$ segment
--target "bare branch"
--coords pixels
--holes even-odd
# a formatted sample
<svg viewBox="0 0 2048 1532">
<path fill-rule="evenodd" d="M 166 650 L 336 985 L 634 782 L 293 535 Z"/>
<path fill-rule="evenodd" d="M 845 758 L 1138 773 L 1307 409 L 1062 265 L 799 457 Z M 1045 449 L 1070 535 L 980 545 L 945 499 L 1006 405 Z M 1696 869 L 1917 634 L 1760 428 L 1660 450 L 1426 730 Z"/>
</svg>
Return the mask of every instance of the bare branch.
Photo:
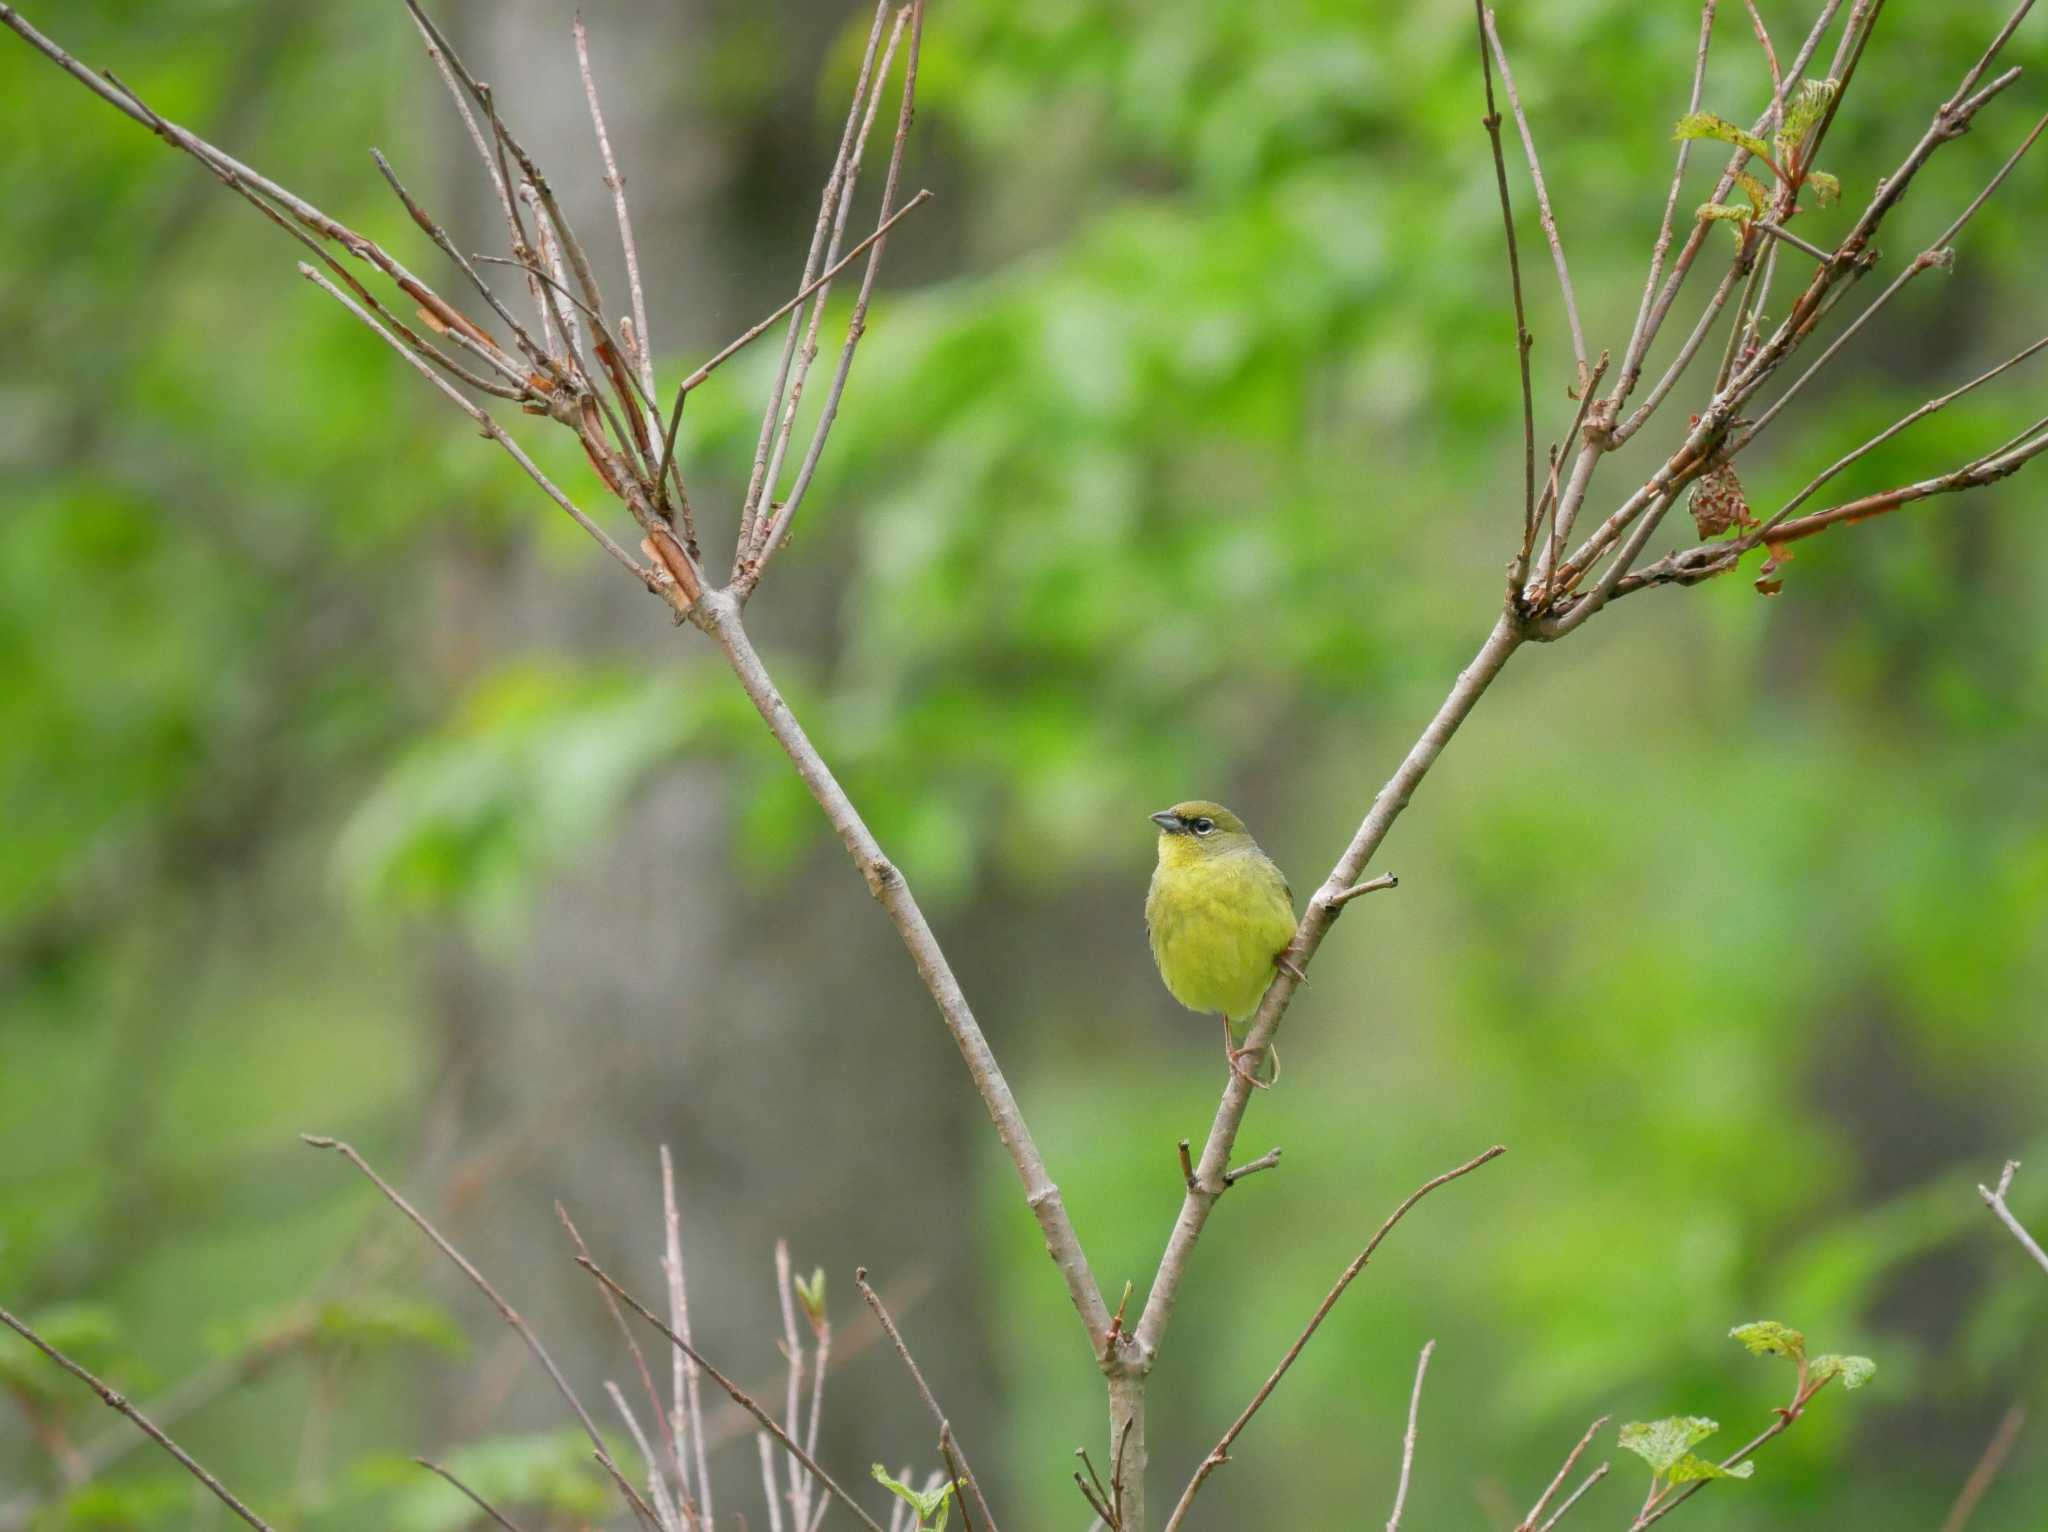
<svg viewBox="0 0 2048 1532">
<path fill-rule="evenodd" d="M 1436 1342 L 1432 1339 L 1423 1346 L 1419 1356 L 1411 1397 L 1396 1494 L 1386 1532 L 1398 1532 L 1408 1490 L 1418 1431 L 1419 1408 L 1425 1374 Z"/>
<path fill-rule="evenodd" d="M 1796 249 L 1825 265 L 1835 259 L 1832 253 L 1821 249 L 1767 218 L 1753 221 L 1748 226 Z"/>
<path fill-rule="evenodd" d="M 1654 245 L 1642 299 L 1623 354 L 1623 367 L 1614 397 L 1614 409 L 1626 399 L 1640 373 L 1644 355 L 1654 333 L 1651 320 L 1652 305 L 1672 238 L 1675 213 L 1693 141 L 1681 138 L 1676 153 L 1676 163 L 1658 235 Z M 1687 114 L 1696 114 L 1700 109 L 1706 65 L 1718 0 L 1703 0 L 1700 31 Z"/>
<path fill-rule="evenodd" d="M 892 0 L 878 0 L 835 160 L 821 195 L 820 210 L 798 288 L 810 287 L 824 254 L 829 229 L 847 171 L 848 161 L 870 85 L 879 93 L 880 81 L 874 79 L 874 62 Z M 742 503 L 735 559 L 735 575 L 739 559 L 751 548 L 770 455 L 801 328 L 801 316 L 792 313 L 778 367 L 765 405 L 749 484 Z"/>
<path fill-rule="evenodd" d="M 578 1256 L 577 1262 L 645 1321 L 691 1359 L 793 1457 L 871 1532 L 883 1532 L 880 1526 L 746 1391 L 720 1371 L 678 1334 L 658 1318 L 589 1258 Z"/>
<path fill-rule="evenodd" d="M 828 819 L 901 936 L 956 1043 L 1025 1190 L 1026 1199 L 1086 1328 L 1092 1351 L 1100 1356 L 1110 1317 L 1057 1188 L 1052 1181 L 1025 1120 L 946 957 L 900 871 L 892 864 L 781 696 L 744 629 L 736 601 L 726 592 L 712 591 L 699 602 L 702 624 L 720 645 L 738 680 Z"/>
<path fill-rule="evenodd" d="M 440 1464 L 421 1456 L 415 1456 L 412 1461 L 443 1479 L 466 1497 L 505 1532 L 520 1532 L 519 1528 L 454 1474 Z"/>
<path fill-rule="evenodd" d="M 819 337 L 830 287 L 822 286 L 810 303 L 808 320 L 803 324 L 803 339 L 790 372 L 778 430 L 763 478 L 753 490 L 748 509 L 754 512 L 753 543 L 742 553 L 751 557 L 773 517 L 776 492 L 794 433 L 800 403 L 819 349 Z M 832 265 L 842 245 L 869 139 L 884 97 L 884 88 L 910 16 L 908 7 L 898 8 L 876 71 L 874 88 L 867 98 L 861 122 L 834 194 L 836 201 L 829 242 L 823 260 Z M 736 557 L 735 576 L 741 572 L 745 560 Z M 888 196 L 884 197 L 883 213 L 888 212 Z"/>
<path fill-rule="evenodd" d="M 1583 1495 L 1608 1474 L 1610 1463 L 1603 1462 L 1560 1504 L 1558 1508 L 1542 1525 L 1536 1532 L 1550 1532 L 1564 1515 L 1572 1509 Z"/>
<path fill-rule="evenodd" d="M 912 1378 L 918 1392 L 941 1432 L 941 1439 L 958 1452 L 959 1464 L 951 1465 L 956 1478 L 964 1479 L 981 1513 L 981 1518 L 989 1532 L 995 1532 L 995 1522 L 983 1496 L 979 1478 L 965 1470 L 966 1453 L 953 1435 L 949 1422 L 881 1299 L 867 1279 L 867 1268 L 856 1270 L 856 1283 L 864 1300 L 876 1317 Z"/>
<path fill-rule="evenodd" d="M 893 225 L 926 203 L 933 195 L 929 189 L 922 189 L 845 255 L 781 306 L 724 347 L 679 384 L 665 431 L 660 467 L 664 476 L 672 458 L 677 429 L 686 395 L 703 383 L 717 368 L 755 340 L 777 321 L 825 286 L 878 240 L 884 237 Z"/>
<path fill-rule="evenodd" d="M 788 494 L 763 533 L 758 528 L 755 555 L 736 580 L 742 595 L 751 590 L 788 535 L 789 528 L 814 476 L 840 405 L 857 346 L 863 334 L 885 240 L 877 237 L 870 250 L 839 361 L 803 461 Z M 908 46 L 896 134 L 884 182 L 880 216 L 885 220 L 894 206 L 900 172 L 913 115 L 926 0 L 911 0 Z M 772 495 L 773 481 L 763 495 Z"/>
<path fill-rule="evenodd" d="M 1575 393 L 1582 393 L 1589 388 L 1590 364 L 1573 287 L 1532 134 L 1512 76 L 1507 56 L 1498 34 L 1494 12 L 1482 7 L 1482 25 L 1500 74 L 1503 88 L 1523 143 L 1538 203 L 1539 219 L 1549 244 L 1563 299 L 1576 364 Z"/>
<path fill-rule="evenodd" d="M 0 1320 L 61 1368 L 89 1386 L 108 1407 L 124 1415 L 171 1456 L 204 1487 L 257 1532 L 273 1532 L 272 1528 L 143 1414 L 121 1394 L 51 1344 L 24 1321 L 0 1307 Z M 4 10 L 0 10 L 0 19 L 6 19 Z"/>
<path fill-rule="evenodd" d="M 619 173 L 608 138 L 590 60 L 587 32 L 579 12 L 573 19 L 573 30 L 582 80 L 605 173 L 605 184 L 612 193 L 630 294 L 639 376 L 646 396 L 651 399 L 656 391 L 651 353 L 652 341 L 648 322 L 636 244 L 632 230 L 624 179 Z"/>
<path fill-rule="evenodd" d="M 686 1425 L 694 1447 L 696 1480 L 694 1496 L 706 1524 L 715 1525 L 698 1367 L 686 1345 L 673 1351 L 671 1429 L 680 1434 Z M 670 1323 L 686 1343 L 691 1337 L 685 1273 L 672 1156 L 666 1143 L 660 1149 L 665 1243 L 663 1265 L 670 1304 Z M 692 1496 L 689 1463 L 678 1434 L 675 1447 L 679 1475 L 686 1498 Z"/>
<path fill-rule="evenodd" d="M 363 309 L 310 266 L 300 262 L 298 271 L 330 294 L 440 389 L 450 401 L 476 422 L 482 434 L 498 443 L 562 510 L 568 514 L 616 560 L 650 590 L 663 594 L 673 604 L 679 599 L 554 485 L 517 443 L 484 410 L 468 401 L 428 368 Z M 687 609 L 687 601 L 678 610 Z"/>
<path fill-rule="evenodd" d="M 1534 1532 L 1548 1505 L 1556 1495 L 1573 1468 L 1590 1444 L 1593 1438 L 1611 1417 L 1603 1415 L 1591 1424 L 1577 1444 L 1568 1454 L 1550 1483 L 1528 1513 L 1516 1527 L 1515 1532 Z"/>
<path fill-rule="evenodd" d="M 1524 460 L 1524 545 L 1533 546 L 1536 531 L 1535 430 L 1530 364 L 1531 336 L 1527 327 L 1517 245 L 1500 132 L 1501 117 L 1494 99 L 1487 33 L 1487 11 L 1483 0 L 1474 0 L 1486 109 L 1482 124 L 1489 135 L 1503 220 L 1515 322 L 1523 410 Z"/>
<path fill-rule="evenodd" d="M 679 1532 L 684 1523 L 669 1490 L 660 1465 L 660 1459 L 654 1452 L 643 1429 L 616 1383 L 607 1379 L 604 1386 L 647 1468 L 649 1492 L 658 1521 L 665 1532 Z M 607 1303 L 616 1316 L 617 1310 L 607 1294 Z M 693 1515 L 690 1524 L 696 1525 Z"/>
<path fill-rule="evenodd" d="M 784 1425 L 791 1438 L 801 1437 L 801 1386 L 804 1369 L 804 1355 L 797 1324 L 792 1268 L 787 1239 L 778 1238 L 775 1247 L 776 1287 L 779 1309 L 784 1328 L 783 1348 L 787 1362 Z M 788 1462 L 788 1495 L 796 1532 L 805 1532 L 809 1519 L 811 1486 L 792 1457 Z"/>
<path fill-rule="evenodd" d="M 658 1429 L 663 1439 L 673 1443 L 672 1431 L 641 1349 L 617 1304 L 607 1291 L 604 1295 L 607 1309 L 625 1343 L 653 1410 Z M 618 1396 L 614 1385 L 606 1384 L 614 1395 L 616 1407 L 625 1418 L 647 1463 L 656 1493 L 656 1510 L 663 1511 L 664 1490 L 659 1458 L 651 1453 L 623 1398 Z M 588 1255 L 588 1247 L 559 1199 L 554 1207 L 578 1254 Z M 669 1525 L 669 1519 L 664 1518 L 664 1526 Z"/>
<path fill-rule="evenodd" d="M 1250 1162 L 1225 1172 L 1223 1180 L 1226 1187 L 1236 1184 L 1241 1179 L 1279 1166 L 1283 1149 L 1275 1147 Z"/>
<path fill-rule="evenodd" d="M 1495 1145 L 1467 1162 L 1424 1183 L 1395 1209 L 1338 1279 L 1278 1365 L 1201 1464 L 1168 1519 L 1164 1532 L 1174 1532 L 1184 1521 L 1199 1490 L 1214 1470 L 1228 1460 L 1230 1447 L 1271 1394 L 1352 1281 L 1362 1272 L 1385 1237 L 1415 1204 L 1437 1188 L 1473 1172 L 1506 1152 L 1504 1145 Z"/>
<path fill-rule="evenodd" d="M 1354 899 L 1378 891 L 1395 889 L 1399 883 L 1398 875 L 1382 874 L 1362 881 L 1340 892 L 1329 900 L 1329 907 L 1334 910 L 1339 909 Z"/>
<path fill-rule="evenodd" d="M 950 1483 L 957 1487 L 964 1483 L 973 1488 L 977 1504 L 981 1499 L 978 1483 L 965 1472 L 949 1425 L 942 1420 L 939 1439 L 939 1449 L 946 1464 Z M 963 1495 L 959 1501 L 964 1532 L 979 1532 Z M 986 1532 L 995 1532 L 991 1522 Z M 982 1509 L 986 1518 L 985 1504 Z"/>
<path fill-rule="evenodd" d="M 777 1486 L 774 1458 L 767 1433 L 757 1430 L 755 1435 L 764 1499 L 769 1521 L 769 1532 L 783 1532 L 783 1518 L 781 1508 L 782 1495 Z"/>
<path fill-rule="evenodd" d="M 1979 1184 L 1979 1194 L 1993 1213 L 2008 1229 L 2019 1242 L 2021 1246 L 2044 1271 L 2048 1271 L 2048 1253 L 2026 1229 L 2012 1212 L 2006 1200 L 2011 1184 L 2019 1167 L 2019 1161 L 2009 1160 L 2005 1165 L 1995 1192 Z"/>
<path fill-rule="evenodd" d="M 586 1431 L 600 1462 L 617 1473 L 597 1426 L 534 1331 L 469 1260 L 446 1239 L 433 1224 L 379 1174 L 350 1144 L 330 1137 L 302 1134 L 300 1139 L 313 1148 L 334 1150 L 351 1163 L 476 1286 L 527 1346 Z M 629 1504 L 648 1526 L 660 1526 L 651 1508 L 621 1479 Z"/>
<path fill-rule="evenodd" d="M 525 235 L 500 158 L 486 139 L 470 106 L 467 94 L 435 32 L 416 9 L 408 7 L 429 59 L 442 80 L 491 181 L 501 211 L 506 221 L 510 248 L 517 250 L 526 244 Z M 525 268 L 533 308 L 545 328 L 548 321 L 547 308 L 531 268 Z"/>
</svg>

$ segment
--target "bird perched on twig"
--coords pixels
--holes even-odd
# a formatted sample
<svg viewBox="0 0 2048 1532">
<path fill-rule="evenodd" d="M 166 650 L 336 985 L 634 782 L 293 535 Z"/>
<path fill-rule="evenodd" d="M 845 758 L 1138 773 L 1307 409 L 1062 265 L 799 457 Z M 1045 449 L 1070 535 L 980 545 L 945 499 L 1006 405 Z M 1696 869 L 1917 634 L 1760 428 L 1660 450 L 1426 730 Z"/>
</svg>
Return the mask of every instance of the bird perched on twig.
<svg viewBox="0 0 2048 1532">
<path fill-rule="evenodd" d="M 1262 851 L 1237 815 L 1213 801 L 1191 800 L 1150 816 L 1159 829 L 1158 856 L 1145 907 L 1151 949 L 1162 978 L 1173 997 L 1191 1010 L 1223 1016 L 1226 1054 L 1233 1071 L 1255 1087 L 1271 1085 L 1241 1061 L 1264 1050 L 1239 1048 L 1236 1027 L 1255 1012 L 1278 967 L 1302 977 L 1288 953 L 1296 925 L 1291 889 L 1278 866 Z M 1278 1073 L 1278 1054 L 1274 1049 L 1274 1080 Z"/>
</svg>

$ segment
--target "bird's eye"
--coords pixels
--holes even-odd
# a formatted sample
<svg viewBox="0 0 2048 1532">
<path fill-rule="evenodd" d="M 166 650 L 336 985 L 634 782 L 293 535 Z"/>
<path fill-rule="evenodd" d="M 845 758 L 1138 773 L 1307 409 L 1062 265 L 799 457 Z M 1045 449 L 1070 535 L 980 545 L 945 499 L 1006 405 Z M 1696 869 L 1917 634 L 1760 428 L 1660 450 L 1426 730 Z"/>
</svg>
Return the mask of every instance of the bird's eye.
<svg viewBox="0 0 2048 1532">
<path fill-rule="evenodd" d="M 1214 830 L 1214 821 L 1205 816 L 1196 818 L 1189 822 L 1189 826 L 1197 835 L 1206 836 Z"/>
</svg>

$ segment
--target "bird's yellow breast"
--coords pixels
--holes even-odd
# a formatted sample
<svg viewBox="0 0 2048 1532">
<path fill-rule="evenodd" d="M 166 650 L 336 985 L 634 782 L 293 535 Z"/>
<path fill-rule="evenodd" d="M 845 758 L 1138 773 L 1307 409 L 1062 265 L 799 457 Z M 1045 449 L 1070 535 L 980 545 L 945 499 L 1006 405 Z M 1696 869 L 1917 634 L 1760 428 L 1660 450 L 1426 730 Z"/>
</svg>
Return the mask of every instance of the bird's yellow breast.
<svg viewBox="0 0 2048 1532">
<path fill-rule="evenodd" d="M 1145 907 L 1152 952 L 1168 989 L 1178 1001 L 1192 1010 L 1242 1019 L 1255 1010 L 1274 973 L 1274 959 L 1291 941 L 1296 921 L 1284 875 L 1256 846 L 1216 853 L 1189 843 L 1185 836 L 1161 836 L 1160 853 Z"/>
</svg>

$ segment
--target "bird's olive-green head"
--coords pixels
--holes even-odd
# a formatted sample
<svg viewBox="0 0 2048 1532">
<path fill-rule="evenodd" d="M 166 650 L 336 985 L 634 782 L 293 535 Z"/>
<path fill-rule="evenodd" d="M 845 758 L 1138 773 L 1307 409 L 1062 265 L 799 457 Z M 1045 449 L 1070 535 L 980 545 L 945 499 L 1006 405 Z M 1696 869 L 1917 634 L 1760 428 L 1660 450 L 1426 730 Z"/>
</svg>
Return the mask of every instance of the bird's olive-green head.
<svg viewBox="0 0 2048 1532">
<path fill-rule="evenodd" d="M 1161 858 L 1190 859 L 1255 847 L 1255 843 L 1241 820 L 1224 806 L 1209 800 L 1189 800 L 1149 816 L 1159 826 Z"/>
</svg>

